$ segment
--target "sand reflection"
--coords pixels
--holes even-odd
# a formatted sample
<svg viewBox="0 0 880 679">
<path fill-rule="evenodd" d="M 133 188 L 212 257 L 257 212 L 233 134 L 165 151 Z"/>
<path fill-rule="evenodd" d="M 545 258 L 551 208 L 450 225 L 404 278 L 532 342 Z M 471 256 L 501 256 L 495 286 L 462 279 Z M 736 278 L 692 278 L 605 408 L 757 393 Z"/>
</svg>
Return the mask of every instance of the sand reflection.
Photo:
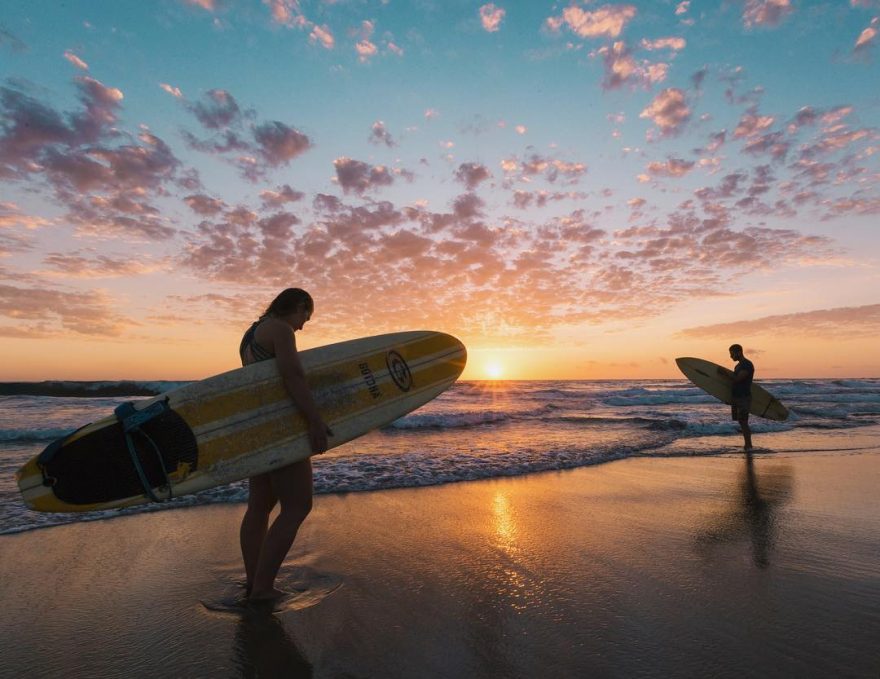
<svg viewBox="0 0 880 679">
<path fill-rule="evenodd" d="M 707 549 L 715 545 L 749 540 L 753 564 L 759 568 L 766 568 L 770 563 L 772 551 L 778 535 L 780 508 L 790 499 L 793 479 L 790 466 L 772 466 L 758 473 L 753 455 L 747 454 L 735 491 L 731 493 L 731 508 L 716 517 L 696 534 L 697 545 Z"/>
</svg>

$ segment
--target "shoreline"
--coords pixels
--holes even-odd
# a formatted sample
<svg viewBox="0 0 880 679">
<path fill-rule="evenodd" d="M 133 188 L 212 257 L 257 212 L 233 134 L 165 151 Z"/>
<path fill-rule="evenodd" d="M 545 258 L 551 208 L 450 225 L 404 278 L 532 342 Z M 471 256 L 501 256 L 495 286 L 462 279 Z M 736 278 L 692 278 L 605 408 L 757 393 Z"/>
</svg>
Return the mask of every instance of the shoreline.
<svg viewBox="0 0 880 679">
<path fill-rule="evenodd" d="M 177 676 L 252 676 L 254 672 L 294 672 L 293 676 L 659 676 L 876 676 L 880 663 L 871 631 L 880 611 L 880 569 L 873 554 L 880 539 L 880 505 L 875 490 L 880 467 L 880 449 L 829 455 L 755 456 L 750 472 L 743 455 L 625 459 L 609 464 L 427 487 L 319 495 L 282 571 L 284 580 L 315 591 L 315 605 L 274 615 L 240 617 L 207 613 L 199 600 L 219 596 L 241 576 L 236 533 L 244 505 L 205 505 L 67 525 L 0 536 L 0 591 L 7 614 L 0 624 L 0 676 L 148 676 L 161 669 Z M 320 583 L 335 579 L 343 585 L 322 599 Z"/>
</svg>

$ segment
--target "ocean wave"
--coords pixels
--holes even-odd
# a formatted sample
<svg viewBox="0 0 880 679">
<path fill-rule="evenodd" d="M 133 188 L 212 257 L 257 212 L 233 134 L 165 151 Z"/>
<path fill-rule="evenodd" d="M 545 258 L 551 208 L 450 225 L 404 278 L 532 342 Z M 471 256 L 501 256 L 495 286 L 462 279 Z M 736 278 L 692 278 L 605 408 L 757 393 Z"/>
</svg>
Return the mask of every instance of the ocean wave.
<svg viewBox="0 0 880 679">
<path fill-rule="evenodd" d="M 0 443 L 26 443 L 46 441 L 51 441 L 67 435 L 72 431 L 70 428 L 47 428 L 45 429 L 0 429 Z"/>
<path fill-rule="evenodd" d="M 501 422 L 512 419 L 511 414 L 500 412 L 482 411 L 480 412 L 470 412 L 443 414 L 418 413 L 407 415 L 383 427 L 382 431 L 395 430 L 440 429 L 451 429 L 472 427 Z"/>
<path fill-rule="evenodd" d="M 8 382 L 0 383 L 0 396 L 35 396 L 84 398 L 103 397 L 154 396 L 172 389 L 190 383 L 185 381 L 135 381 L 124 380 L 120 381 L 54 381 L 32 382 Z"/>
</svg>

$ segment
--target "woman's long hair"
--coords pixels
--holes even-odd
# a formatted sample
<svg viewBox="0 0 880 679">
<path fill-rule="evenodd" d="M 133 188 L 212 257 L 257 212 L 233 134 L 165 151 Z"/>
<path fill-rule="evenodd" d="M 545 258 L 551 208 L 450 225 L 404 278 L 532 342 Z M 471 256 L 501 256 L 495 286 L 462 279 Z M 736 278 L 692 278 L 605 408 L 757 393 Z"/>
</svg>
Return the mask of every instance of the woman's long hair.
<svg viewBox="0 0 880 679">
<path fill-rule="evenodd" d="M 314 303 L 312 298 L 309 293 L 299 288 L 289 288 L 282 291 L 271 303 L 264 312 L 263 316 L 285 316 L 303 309 L 311 313 L 314 309 Z"/>
</svg>

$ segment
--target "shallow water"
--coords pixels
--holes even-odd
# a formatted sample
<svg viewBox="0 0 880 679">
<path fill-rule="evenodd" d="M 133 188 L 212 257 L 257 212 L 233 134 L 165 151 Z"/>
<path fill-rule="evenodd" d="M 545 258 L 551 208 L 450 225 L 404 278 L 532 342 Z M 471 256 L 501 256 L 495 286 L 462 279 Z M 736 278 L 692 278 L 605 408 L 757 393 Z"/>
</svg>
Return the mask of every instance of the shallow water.
<svg viewBox="0 0 880 679">
<path fill-rule="evenodd" d="M 384 428 L 314 458 L 316 493 L 328 493 L 422 486 L 592 465 L 629 457 L 716 455 L 738 451 L 743 443 L 736 423 L 731 421 L 728 408 L 683 380 L 460 382 L 432 402 Z M 0 395 L 0 534 L 127 513 L 159 510 L 170 507 L 245 501 L 247 488 L 240 482 L 156 505 L 88 514 L 42 514 L 26 510 L 15 486 L 14 471 L 53 440 L 84 424 L 107 416 L 123 398 L 117 396 L 85 398 L 82 383 L 66 383 L 72 396 Z M 880 423 L 880 379 L 856 380 L 776 380 L 762 383 L 792 411 L 789 420 L 783 423 L 753 418 L 754 445 L 781 454 L 814 450 L 843 452 L 877 443 L 873 425 Z M 136 387 L 168 389 L 175 383 L 140 383 Z M 113 389 L 119 385 L 102 382 L 102 388 Z"/>
</svg>

